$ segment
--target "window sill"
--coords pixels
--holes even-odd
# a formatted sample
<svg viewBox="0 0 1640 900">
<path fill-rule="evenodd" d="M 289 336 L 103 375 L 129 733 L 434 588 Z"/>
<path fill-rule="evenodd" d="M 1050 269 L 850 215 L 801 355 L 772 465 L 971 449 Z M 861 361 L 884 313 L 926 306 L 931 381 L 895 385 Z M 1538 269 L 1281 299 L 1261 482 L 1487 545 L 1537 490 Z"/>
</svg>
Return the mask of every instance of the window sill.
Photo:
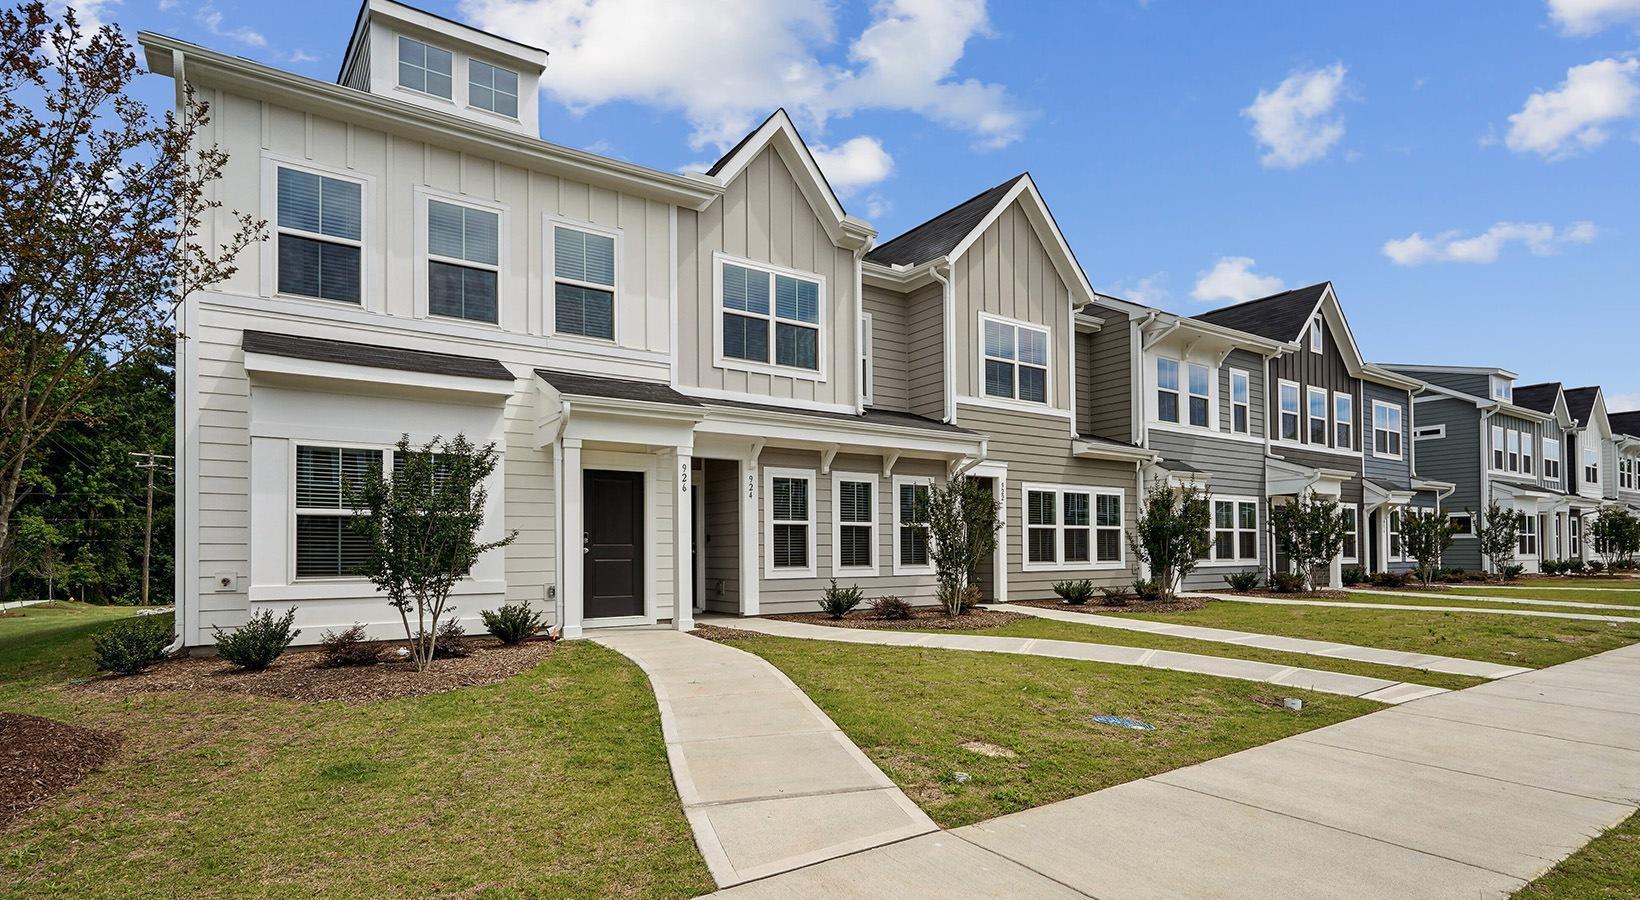
<svg viewBox="0 0 1640 900">
<path fill-rule="evenodd" d="M 1073 562 L 1069 563 L 1024 563 L 1021 571 L 1030 572 L 1066 572 L 1089 571 L 1115 571 L 1127 569 L 1125 561 L 1116 562 L 1090 563 Z"/>
<path fill-rule="evenodd" d="M 247 592 L 251 603 L 338 600 L 361 600 L 378 601 L 384 596 L 367 578 L 344 579 L 301 579 L 288 584 L 262 585 L 251 585 Z M 465 579 L 452 586 L 451 596 L 469 596 L 499 594 L 505 592 L 505 582 L 501 580 L 479 580 Z"/>
<path fill-rule="evenodd" d="M 932 566 L 920 567 L 904 567 L 897 565 L 892 568 L 893 575 L 898 576 L 926 576 L 935 574 L 935 570 Z"/>
<path fill-rule="evenodd" d="M 833 567 L 833 574 L 837 576 L 861 576 L 874 577 L 878 576 L 879 572 L 877 566 L 870 566 L 868 567 Z"/>
<path fill-rule="evenodd" d="M 764 580 L 787 580 L 807 578 L 817 578 L 816 569 L 812 568 L 802 570 L 786 569 L 765 569 Z"/>
<path fill-rule="evenodd" d="M 714 363 L 714 367 L 719 369 L 790 378 L 798 380 L 826 383 L 827 378 L 823 371 L 812 370 L 753 361 L 744 361 L 726 357 L 719 357 Z"/>
<path fill-rule="evenodd" d="M 1199 562 L 1195 568 L 1199 569 L 1227 568 L 1260 565 L 1261 561 L 1258 557 L 1249 559 L 1227 560 L 1212 560 Z"/>
</svg>

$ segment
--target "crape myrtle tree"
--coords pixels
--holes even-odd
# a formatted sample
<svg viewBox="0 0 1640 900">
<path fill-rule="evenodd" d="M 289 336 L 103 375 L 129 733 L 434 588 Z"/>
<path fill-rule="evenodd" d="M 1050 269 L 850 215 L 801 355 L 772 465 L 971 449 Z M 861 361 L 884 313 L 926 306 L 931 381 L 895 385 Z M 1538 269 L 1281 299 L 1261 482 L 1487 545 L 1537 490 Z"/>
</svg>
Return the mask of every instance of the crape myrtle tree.
<svg viewBox="0 0 1640 900">
<path fill-rule="evenodd" d="M 966 614 L 972 606 L 976 567 L 995 550 L 997 531 L 1001 528 L 1000 504 L 982 481 L 959 475 L 945 483 L 928 486 L 925 509 L 911 511 L 910 521 L 923 520 L 926 524 L 929 557 L 935 569 L 939 598 L 947 614 L 953 616 Z"/>
<path fill-rule="evenodd" d="M 262 238 L 263 223 L 243 214 L 217 214 L 221 205 L 208 194 L 228 159 L 220 149 L 197 143 L 209 120 L 207 105 L 187 96 L 182 109 L 158 118 L 127 92 L 139 70 L 131 45 L 115 26 L 85 30 L 70 8 L 54 19 L 44 3 L 32 0 L 0 12 L 0 546 L 5 546 L 26 468 L 48 438 L 66 424 L 90 418 L 86 399 L 123 360 L 147 357 L 175 343 L 174 310 L 186 295 L 231 277 L 239 251 Z M 208 221 L 219 225 L 213 246 L 200 237 Z"/>
<path fill-rule="evenodd" d="M 1501 506 L 1496 500 L 1491 500 L 1488 505 L 1483 516 L 1474 529 L 1481 555 L 1490 564 L 1492 573 L 1502 574 L 1506 568 L 1513 564 L 1517 553 L 1521 518 L 1518 514 Z M 1476 518 L 1471 514 L 1472 521 Z"/>
<path fill-rule="evenodd" d="M 1284 555 L 1294 572 L 1304 580 L 1307 589 L 1315 589 L 1315 570 L 1318 565 L 1328 564 L 1341 553 L 1346 535 L 1350 529 L 1349 511 L 1342 509 L 1338 500 L 1306 492 L 1285 503 L 1270 505 L 1270 519 L 1278 550 Z"/>
<path fill-rule="evenodd" d="M 1190 484 L 1175 489 L 1164 479 L 1156 479 L 1149 488 L 1138 512 L 1135 527 L 1128 539 L 1129 547 L 1135 558 L 1149 567 L 1153 583 L 1164 601 L 1173 600 L 1178 587 L 1208 553 L 1210 546 L 1211 511 L 1208 499 L 1200 488 Z"/>
<path fill-rule="evenodd" d="M 1449 518 L 1445 514 L 1432 510 L 1409 509 L 1403 512 L 1401 520 L 1401 541 L 1406 554 L 1417 560 L 1417 575 L 1426 586 L 1431 583 L 1439 572 L 1443 554 L 1452 546 L 1455 534 Z"/>
<path fill-rule="evenodd" d="M 1640 520 L 1627 510 L 1613 506 L 1601 508 L 1591 522 L 1588 530 L 1596 551 L 1609 571 L 1616 563 L 1631 561 L 1640 549 Z"/>
</svg>

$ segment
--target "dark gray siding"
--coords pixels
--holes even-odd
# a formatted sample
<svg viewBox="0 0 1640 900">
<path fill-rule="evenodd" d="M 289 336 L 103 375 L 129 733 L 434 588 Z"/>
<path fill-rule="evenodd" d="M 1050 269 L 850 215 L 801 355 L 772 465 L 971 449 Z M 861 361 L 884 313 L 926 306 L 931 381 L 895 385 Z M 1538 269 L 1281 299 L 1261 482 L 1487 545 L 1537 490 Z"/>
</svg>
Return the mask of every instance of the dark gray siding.
<svg viewBox="0 0 1640 900">
<path fill-rule="evenodd" d="M 1279 392 L 1276 386 L 1281 379 L 1296 382 L 1300 389 L 1300 440 L 1307 440 L 1308 387 L 1325 388 L 1328 392 L 1329 423 L 1331 419 L 1332 392 L 1348 393 L 1353 397 L 1352 405 L 1357 414 L 1357 427 L 1353 436 L 1356 450 L 1361 447 L 1360 411 L 1363 407 L 1361 381 L 1351 375 L 1328 324 L 1322 354 L 1310 352 L 1307 337 L 1301 341 L 1299 352 L 1286 354 L 1271 361 L 1266 405 L 1270 427 L 1279 429 Z M 1349 468 L 1349 464 L 1339 457 L 1331 465 L 1335 468 Z M 1333 437 L 1329 427 L 1329 443 Z"/>
<path fill-rule="evenodd" d="M 1481 468 L 1482 438 L 1480 431 L 1481 412 L 1471 403 L 1453 398 L 1442 397 L 1438 399 L 1422 399 L 1416 405 L 1416 421 L 1419 428 L 1444 424 L 1446 437 L 1418 440 L 1416 448 L 1418 474 L 1422 477 L 1453 483 L 1457 489 L 1441 503 L 1447 512 L 1478 512 L 1480 508 L 1481 484 L 1485 475 Z M 1475 538 L 1459 536 L 1443 559 L 1448 567 L 1479 569 L 1481 562 Z"/>
<path fill-rule="evenodd" d="M 1209 495 L 1220 497 L 1251 498 L 1258 501 L 1260 509 L 1260 560 L 1242 565 L 1206 561 L 1183 582 L 1186 588 L 1207 590 L 1224 588 L 1223 576 L 1233 572 L 1262 570 L 1267 552 L 1263 535 L 1267 514 L 1264 501 L 1264 479 L 1265 459 L 1262 445 L 1219 439 L 1203 434 L 1155 431 L 1150 434 L 1150 448 L 1169 459 L 1179 460 L 1210 474 Z"/>
<path fill-rule="evenodd" d="M 1419 369 L 1399 368 L 1398 372 L 1406 373 L 1426 382 L 1482 398 L 1490 397 L 1490 376 L 1486 374 L 1439 372 L 1435 372 Z"/>
<path fill-rule="evenodd" d="M 1232 412 L 1230 377 L 1232 368 L 1248 372 L 1249 388 L 1249 435 L 1260 440 L 1264 437 L 1266 423 L 1259 411 L 1264 408 L 1266 374 L 1264 357 L 1244 350 L 1233 350 L 1227 357 L 1219 372 L 1220 428 L 1227 433 L 1231 432 Z M 1262 458 L 1262 447 L 1257 453 Z"/>
<path fill-rule="evenodd" d="M 1104 328 L 1096 333 L 1078 335 L 1078 374 L 1077 393 L 1078 427 L 1080 433 L 1128 443 L 1134 441 L 1132 419 L 1132 324 L 1119 312 L 1103 311 L 1106 321 Z"/>
<path fill-rule="evenodd" d="M 1411 472 L 1411 431 L 1412 413 L 1410 395 L 1407 391 L 1363 381 L 1364 402 L 1357 415 L 1357 429 L 1364 429 L 1361 439 L 1364 450 L 1363 468 L 1365 476 L 1369 479 L 1397 487 L 1410 485 Z M 1402 459 L 1398 460 L 1377 456 L 1374 452 L 1373 417 L 1372 404 L 1374 400 L 1398 406 L 1402 409 Z"/>
</svg>

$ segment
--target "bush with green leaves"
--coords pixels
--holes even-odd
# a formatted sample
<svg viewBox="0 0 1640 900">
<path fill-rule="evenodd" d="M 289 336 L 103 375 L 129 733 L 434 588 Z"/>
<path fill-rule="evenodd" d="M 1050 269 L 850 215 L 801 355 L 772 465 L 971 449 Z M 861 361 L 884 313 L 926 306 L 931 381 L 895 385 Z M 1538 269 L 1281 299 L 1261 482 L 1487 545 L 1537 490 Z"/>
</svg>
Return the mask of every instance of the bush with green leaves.
<svg viewBox="0 0 1640 900">
<path fill-rule="evenodd" d="M 1270 520 L 1278 551 L 1288 561 L 1290 572 L 1298 574 L 1305 587 L 1313 584 L 1315 568 L 1328 564 L 1341 554 L 1346 535 L 1352 528 L 1351 511 L 1342 509 L 1336 499 L 1314 494 L 1300 494 L 1282 503 L 1271 503 Z"/>
<path fill-rule="evenodd" d="M 1571 574 L 1580 575 L 1585 571 L 1586 567 L 1585 562 L 1581 559 L 1575 558 L 1566 561 L 1566 571 Z"/>
<path fill-rule="evenodd" d="M 1296 593 L 1304 591 L 1308 584 L 1307 579 L 1298 573 L 1288 572 L 1272 572 L 1267 585 L 1272 592 L 1283 593 Z"/>
<path fill-rule="evenodd" d="M 844 588 L 839 586 L 835 578 L 832 578 L 828 587 L 823 592 L 819 604 L 823 612 L 831 619 L 840 620 L 861 603 L 864 598 L 863 592 L 857 585 Z"/>
<path fill-rule="evenodd" d="M 1245 571 L 1228 574 L 1222 577 L 1231 591 L 1240 592 L 1248 592 L 1256 589 L 1261 581 L 1260 574 L 1256 571 Z"/>
<path fill-rule="evenodd" d="M 1101 586 L 1099 590 L 1102 596 L 1102 604 L 1109 606 L 1125 606 L 1129 598 L 1128 592 L 1122 588 L 1111 586 Z"/>
<path fill-rule="evenodd" d="M 971 584 L 959 588 L 941 584 L 937 589 L 937 599 L 948 615 L 959 616 L 969 614 L 981 601 L 982 597 L 979 587 Z"/>
<path fill-rule="evenodd" d="M 1517 552 L 1522 518 L 1520 514 L 1502 507 L 1497 500 L 1491 500 L 1484 515 L 1478 518 L 1470 511 L 1471 518 L 1475 523 L 1474 531 L 1481 555 L 1490 564 L 1492 573 L 1501 574 L 1514 560 Z"/>
<path fill-rule="evenodd" d="M 879 618 L 887 620 L 910 620 L 913 616 L 913 607 L 909 602 L 896 595 L 882 596 L 873 601 L 873 613 Z"/>
<path fill-rule="evenodd" d="M 1141 601 L 1157 601 L 1164 599 L 1164 591 L 1156 579 L 1140 579 L 1133 582 L 1133 592 Z"/>
<path fill-rule="evenodd" d="M 471 646 L 464 627 L 456 617 L 450 617 L 440 626 L 432 642 L 433 658 L 447 659 L 468 657 L 471 652 Z"/>
<path fill-rule="evenodd" d="M 1448 515 L 1433 510 L 1408 509 L 1402 513 L 1400 525 L 1402 549 L 1405 555 L 1417 561 L 1416 570 L 1419 578 L 1426 586 L 1434 580 L 1438 572 L 1442 556 L 1449 550 L 1454 541 L 1456 533 Z"/>
<path fill-rule="evenodd" d="M 1364 569 L 1358 566 L 1351 566 L 1343 569 L 1341 573 L 1341 581 L 1344 586 L 1357 586 L 1367 580 L 1368 575 Z"/>
<path fill-rule="evenodd" d="M 482 610 L 481 616 L 486 628 L 490 634 L 506 645 L 516 645 L 534 635 L 544 624 L 544 619 L 540 613 L 531 609 L 529 602 L 526 600 L 515 603 L 507 603 L 495 610 Z"/>
<path fill-rule="evenodd" d="M 1525 566 L 1518 564 L 1510 564 L 1503 567 L 1499 573 L 1504 580 L 1511 581 L 1517 580 L 1525 571 Z"/>
<path fill-rule="evenodd" d="M 381 646 L 369 641 L 366 627 L 358 622 L 351 626 L 338 632 L 326 631 L 321 638 L 320 666 L 328 668 L 334 668 L 371 665 L 379 661 Z"/>
<path fill-rule="evenodd" d="M 1550 560 L 1540 564 L 1540 573 L 1557 576 L 1563 574 L 1569 570 L 1568 564 L 1564 561 L 1560 561 Z"/>
<path fill-rule="evenodd" d="M 1373 573 L 1370 577 L 1369 582 L 1373 587 L 1384 588 L 1405 588 L 1409 582 L 1410 574 L 1404 572 L 1386 571 Z"/>
<path fill-rule="evenodd" d="M 920 504 L 913 500 L 912 519 L 922 521 L 926 525 L 927 551 L 939 584 L 938 596 L 948 615 L 965 615 L 978 602 L 979 592 L 974 583 L 978 566 L 991 556 L 996 546 L 996 533 L 1002 526 L 1000 502 L 982 480 L 959 475 L 943 484 L 930 485 Z"/>
<path fill-rule="evenodd" d="M 1095 588 L 1092 582 L 1086 579 L 1061 581 L 1054 583 L 1052 589 L 1065 603 L 1072 605 L 1084 605 L 1091 599 L 1095 592 Z"/>
<path fill-rule="evenodd" d="M 1612 568 L 1615 571 L 1631 571 L 1640 567 L 1640 562 L 1632 559 L 1620 559 L 1613 563 Z"/>
<path fill-rule="evenodd" d="M 240 669 L 254 671 L 264 670 L 275 661 L 302 631 L 292 628 L 297 609 L 292 605 L 281 618 L 275 619 L 271 610 L 265 609 L 255 614 L 243 625 L 228 632 L 217 626 L 213 626 L 217 655 Z"/>
<path fill-rule="evenodd" d="M 98 670 L 121 675 L 136 675 L 162 658 L 163 651 L 174 639 L 173 627 L 168 618 L 163 616 L 135 616 L 119 621 L 111 627 L 95 635 L 92 640 L 93 653 Z"/>
<path fill-rule="evenodd" d="M 1133 530 L 1128 534 L 1128 545 L 1135 560 L 1149 567 L 1156 591 L 1161 598 L 1171 599 L 1176 588 L 1210 552 L 1211 507 L 1205 493 L 1194 485 L 1176 488 L 1160 477 L 1153 482 L 1141 503 Z"/>
</svg>

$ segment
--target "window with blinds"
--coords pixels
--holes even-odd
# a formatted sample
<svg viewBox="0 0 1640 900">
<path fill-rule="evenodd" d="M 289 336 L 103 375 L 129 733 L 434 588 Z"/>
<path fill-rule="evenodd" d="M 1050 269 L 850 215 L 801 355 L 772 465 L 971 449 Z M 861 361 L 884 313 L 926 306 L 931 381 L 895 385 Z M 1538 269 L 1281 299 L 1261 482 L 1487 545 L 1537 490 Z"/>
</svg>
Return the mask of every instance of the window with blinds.
<svg viewBox="0 0 1640 900">
<path fill-rule="evenodd" d="M 613 309 L 616 280 L 615 239 L 611 236 L 560 225 L 553 228 L 554 272 L 554 330 L 558 333 L 609 340 L 614 340 L 614 320 Z"/>
<path fill-rule="evenodd" d="M 819 281 L 724 262 L 721 267 L 720 299 L 722 354 L 723 358 L 766 364 L 772 361 L 775 366 L 814 371 L 820 370 L 819 353 L 821 291 Z"/>
<path fill-rule="evenodd" d="M 875 564 L 875 481 L 870 479 L 840 478 L 835 482 L 836 498 L 836 538 L 838 546 L 836 563 L 839 569 L 872 569 Z"/>
<path fill-rule="evenodd" d="M 469 59 L 469 105 L 512 118 L 518 118 L 518 76 L 514 72 L 476 60 Z"/>
<path fill-rule="evenodd" d="M 770 550 L 773 567 L 777 570 L 807 570 L 812 568 L 810 557 L 810 531 L 812 527 L 811 492 L 812 480 L 803 477 L 775 476 L 771 482 L 769 517 L 772 524 L 772 543 Z"/>
<path fill-rule="evenodd" d="M 1046 330 L 998 320 L 982 316 L 985 396 L 1006 399 L 1014 399 L 1036 403 L 1047 403 L 1048 334 Z"/>
<path fill-rule="evenodd" d="M 399 68 L 398 84 L 402 87 L 448 100 L 452 98 L 452 87 L 453 57 L 450 51 L 428 45 L 401 35 L 398 42 Z"/>
<path fill-rule="evenodd" d="M 429 311 L 435 315 L 492 323 L 497 323 L 499 262 L 499 216 L 497 212 L 429 199 L 427 203 L 428 242 L 428 291 Z"/>
<path fill-rule="evenodd" d="M 927 527 L 930 484 L 925 481 L 896 481 L 895 535 L 896 551 L 896 566 L 902 570 L 917 570 L 930 568 L 929 544 Z"/>
<path fill-rule="evenodd" d="M 361 300 L 362 214 L 362 188 L 361 183 L 281 166 L 277 170 L 276 228 L 278 293 L 358 304 Z"/>
<path fill-rule="evenodd" d="M 295 516 L 296 520 L 296 574 L 297 578 L 354 577 L 369 557 L 369 542 L 349 526 L 354 515 L 343 484 L 357 484 L 382 462 L 381 451 L 370 449 L 306 446 L 297 446 L 296 462 Z"/>
</svg>

